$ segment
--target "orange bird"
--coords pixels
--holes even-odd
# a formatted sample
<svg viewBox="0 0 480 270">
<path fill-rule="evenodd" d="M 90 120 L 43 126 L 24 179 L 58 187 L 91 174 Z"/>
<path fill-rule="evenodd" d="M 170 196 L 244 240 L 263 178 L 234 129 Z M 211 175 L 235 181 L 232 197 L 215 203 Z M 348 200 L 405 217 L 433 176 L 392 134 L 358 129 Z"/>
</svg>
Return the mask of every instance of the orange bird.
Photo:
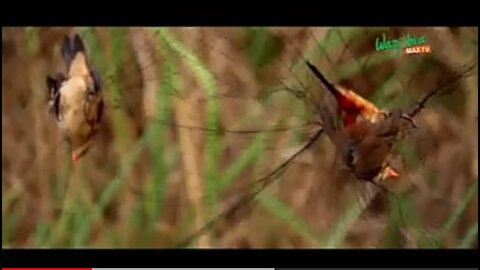
<svg viewBox="0 0 480 270">
<path fill-rule="evenodd" d="M 369 129 L 375 129 L 379 128 L 384 129 L 387 122 L 383 122 L 381 127 L 372 124 L 387 118 L 388 113 L 378 108 L 372 103 L 358 95 L 356 93 L 341 86 L 330 83 L 314 65 L 307 61 L 307 65 L 310 70 L 321 82 L 334 97 L 341 111 L 343 123 L 345 130 L 342 140 L 345 146 L 340 147 L 344 160 L 349 167 L 354 170 L 356 176 L 362 180 L 369 179 L 373 179 L 372 173 L 376 172 L 375 176 L 381 172 L 382 179 L 399 177 L 398 173 L 390 167 L 384 163 L 390 150 L 391 146 L 387 147 L 383 142 L 375 142 L 375 140 L 383 140 L 382 136 L 377 136 L 374 131 L 369 131 Z M 357 165 L 353 166 L 350 159 L 354 158 L 353 153 L 355 153 L 356 159 L 360 161 Z M 365 135 L 367 140 L 363 141 Z M 359 147 L 354 152 L 353 149 Z"/>
<path fill-rule="evenodd" d="M 417 127 L 413 119 L 425 106 L 428 101 L 442 90 L 456 82 L 460 79 L 469 76 L 470 72 L 475 68 L 476 64 L 467 65 L 465 69 L 435 88 L 420 100 L 411 108 L 389 112 L 378 109 L 375 105 L 356 94 L 352 91 L 346 89 L 338 85 L 334 85 L 328 81 L 314 65 L 307 61 L 307 65 L 310 70 L 334 96 L 343 114 L 344 134 L 339 137 L 345 138 L 335 142 L 343 152 L 344 161 L 352 168 L 358 177 L 367 176 L 371 176 L 370 172 L 377 172 L 379 167 L 384 167 L 379 172 L 383 179 L 400 176 L 396 172 L 387 165 L 380 165 L 386 159 L 391 148 L 391 144 L 397 139 L 407 123 L 411 127 Z M 330 116 L 326 116 L 324 112 L 323 119 L 328 124 Z"/>
</svg>

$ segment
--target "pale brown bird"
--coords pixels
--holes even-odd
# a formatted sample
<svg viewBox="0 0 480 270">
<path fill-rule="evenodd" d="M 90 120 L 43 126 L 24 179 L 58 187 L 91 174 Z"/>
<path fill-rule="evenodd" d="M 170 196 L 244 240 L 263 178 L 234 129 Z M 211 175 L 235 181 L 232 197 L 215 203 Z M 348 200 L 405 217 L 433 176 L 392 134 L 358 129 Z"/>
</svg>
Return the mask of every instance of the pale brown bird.
<svg viewBox="0 0 480 270">
<path fill-rule="evenodd" d="M 99 131 L 104 108 L 104 104 L 100 78 L 98 73 L 90 63 L 87 54 L 84 43 L 79 35 L 75 34 L 73 37 L 65 36 L 61 48 L 61 55 L 66 67 L 66 75 L 59 73 L 55 77 L 47 76 L 46 82 L 49 90 L 49 111 L 54 115 L 58 125 L 70 146 L 71 152 L 72 160 L 76 161 L 88 151 L 93 141 L 94 136 Z"/>
</svg>

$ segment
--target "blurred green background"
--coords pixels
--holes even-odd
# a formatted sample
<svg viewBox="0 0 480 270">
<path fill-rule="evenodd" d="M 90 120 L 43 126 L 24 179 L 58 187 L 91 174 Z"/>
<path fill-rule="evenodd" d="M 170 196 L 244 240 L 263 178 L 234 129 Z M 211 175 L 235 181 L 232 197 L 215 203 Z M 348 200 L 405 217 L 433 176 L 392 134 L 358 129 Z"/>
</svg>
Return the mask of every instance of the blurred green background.
<svg viewBox="0 0 480 270">
<path fill-rule="evenodd" d="M 329 27 L 241 28 L 203 28 L 46 28 L 2 28 L 2 247 L 172 247 L 237 200 L 248 185 L 269 172 L 303 145 L 318 127 L 302 127 L 303 123 L 318 119 L 308 102 L 294 97 L 286 88 L 313 95 L 311 102 L 323 102 L 330 97 L 304 67 L 303 58 L 309 58 L 332 80 L 356 91 L 382 108 L 391 109 L 409 106 L 467 64 L 478 61 L 478 28 L 333 28 Z M 451 87 L 451 94 L 434 98 L 418 117 L 419 128 L 397 145 L 391 164 L 401 172 L 400 179 L 385 184 L 399 196 L 390 198 L 367 185 L 345 176 L 339 168 L 331 143 L 323 137 L 305 153 L 294 161 L 272 186 L 258 196 L 258 205 L 239 218 L 227 217 L 193 243 L 193 247 L 237 247 L 250 248 L 273 247 L 389 247 L 412 248 L 477 248 L 478 222 L 478 72 L 475 67 L 474 75 Z M 101 71 L 107 108 L 102 128 L 88 154 L 74 167 L 70 164 L 66 146 L 53 120 L 47 113 L 45 76 L 62 69 L 58 47 L 64 35 L 74 31 L 78 32 L 85 38 L 92 62 Z M 375 39 L 384 33 L 392 38 L 424 35 L 433 51 L 427 55 L 405 55 L 397 51 L 375 52 Z M 292 127 L 290 131 L 235 134 L 224 130 L 270 129 L 274 127 Z M 175 127 L 171 124 L 208 128 L 217 132 Z"/>
</svg>

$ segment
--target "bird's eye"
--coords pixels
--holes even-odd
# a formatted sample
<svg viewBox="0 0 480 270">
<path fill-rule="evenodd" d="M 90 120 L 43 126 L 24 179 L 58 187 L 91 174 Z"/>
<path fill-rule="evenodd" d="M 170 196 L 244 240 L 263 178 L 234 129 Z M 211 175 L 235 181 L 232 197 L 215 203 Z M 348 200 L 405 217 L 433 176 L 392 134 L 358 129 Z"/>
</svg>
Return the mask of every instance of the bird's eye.
<svg viewBox="0 0 480 270">
<path fill-rule="evenodd" d="M 87 100 L 90 101 L 92 100 L 95 95 L 95 92 L 93 88 L 87 88 L 86 95 Z"/>
<path fill-rule="evenodd" d="M 353 167 L 356 162 L 356 160 L 355 145 L 353 141 L 349 140 L 344 146 L 344 149 L 343 149 L 345 157 L 346 162 L 348 166 L 349 167 Z"/>
<path fill-rule="evenodd" d="M 50 93 L 50 97 L 53 98 L 54 97 L 56 92 L 56 88 L 55 87 L 51 87 L 49 93 Z"/>
</svg>

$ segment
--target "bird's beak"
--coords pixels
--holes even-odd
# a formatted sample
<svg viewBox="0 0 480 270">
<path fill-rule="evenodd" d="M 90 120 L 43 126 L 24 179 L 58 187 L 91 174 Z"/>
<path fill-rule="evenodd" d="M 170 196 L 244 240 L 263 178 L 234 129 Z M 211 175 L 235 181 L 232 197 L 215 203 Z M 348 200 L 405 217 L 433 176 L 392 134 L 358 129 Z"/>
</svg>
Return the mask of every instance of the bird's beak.
<svg viewBox="0 0 480 270">
<path fill-rule="evenodd" d="M 71 157 L 73 164 L 78 163 L 78 160 L 87 153 L 90 147 L 93 142 L 94 141 L 90 140 L 89 141 L 80 147 L 77 148 L 72 151 Z"/>
<path fill-rule="evenodd" d="M 384 178 L 389 179 L 391 178 L 396 179 L 400 177 L 399 173 L 394 170 L 390 167 L 386 167 L 385 170 L 385 175 L 386 177 Z"/>
<path fill-rule="evenodd" d="M 72 153 L 71 157 L 73 164 L 76 164 L 80 158 L 80 155 L 76 154 L 77 153 Z"/>
</svg>

